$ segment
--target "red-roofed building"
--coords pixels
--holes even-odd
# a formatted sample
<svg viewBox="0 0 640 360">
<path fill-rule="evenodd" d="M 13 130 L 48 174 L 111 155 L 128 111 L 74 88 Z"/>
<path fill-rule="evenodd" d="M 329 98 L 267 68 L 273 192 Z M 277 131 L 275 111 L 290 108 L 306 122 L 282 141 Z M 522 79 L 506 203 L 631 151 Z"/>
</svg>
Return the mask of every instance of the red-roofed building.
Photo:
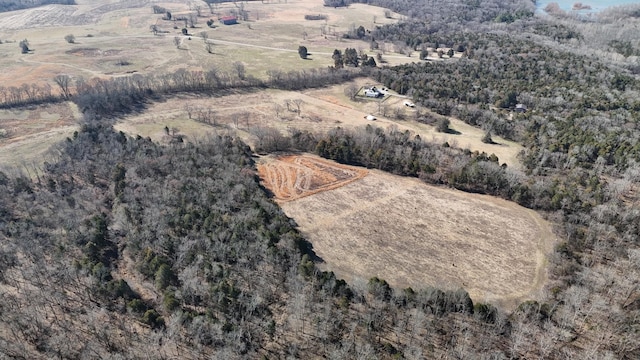
<svg viewBox="0 0 640 360">
<path fill-rule="evenodd" d="M 219 21 L 225 25 L 228 25 L 237 24 L 237 18 L 234 16 L 227 16 L 219 18 Z"/>
</svg>

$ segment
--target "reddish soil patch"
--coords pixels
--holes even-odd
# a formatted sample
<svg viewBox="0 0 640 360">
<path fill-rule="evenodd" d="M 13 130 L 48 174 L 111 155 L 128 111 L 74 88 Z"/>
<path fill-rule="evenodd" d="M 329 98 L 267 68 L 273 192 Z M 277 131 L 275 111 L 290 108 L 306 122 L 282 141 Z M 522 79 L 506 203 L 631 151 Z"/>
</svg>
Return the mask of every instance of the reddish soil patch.
<svg viewBox="0 0 640 360">
<path fill-rule="evenodd" d="M 364 169 L 343 165 L 308 155 L 289 155 L 258 165 L 258 171 L 264 185 L 273 192 L 277 200 L 284 202 L 289 201 L 324 191 L 338 188 L 366 176 L 368 171 Z"/>
</svg>

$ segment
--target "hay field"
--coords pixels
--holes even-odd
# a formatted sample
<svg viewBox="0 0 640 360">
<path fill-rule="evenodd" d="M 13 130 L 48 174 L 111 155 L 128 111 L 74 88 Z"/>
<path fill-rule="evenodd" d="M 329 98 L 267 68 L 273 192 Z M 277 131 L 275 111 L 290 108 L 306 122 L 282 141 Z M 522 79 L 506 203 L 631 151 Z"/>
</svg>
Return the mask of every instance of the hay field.
<svg viewBox="0 0 640 360">
<path fill-rule="evenodd" d="M 324 260 L 322 267 L 351 282 L 365 281 L 374 276 L 386 279 L 393 286 L 402 288 L 410 286 L 417 289 L 430 285 L 442 288 L 465 288 L 475 301 L 489 301 L 510 308 L 524 299 L 535 297 L 545 280 L 545 257 L 550 251 L 555 238 L 549 225 L 536 212 L 501 199 L 427 185 L 416 179 L 397 176 L 370 169 L 368 174 L 360 179 L 335 188 L 292 200 L 285 198 L 278 201 L 287 215 L 295 219 L 306 238 L 311 241 L 318 256 Z M 281 171 L 287 171 L 293 158 L 314 162 L 315 156 L 304 155 L 277 159 L 262 159 L 263 166 L 282 167 Z M 290 187 L 290 192 L 297 192 L 300 182 L 290 179 L 286 182 L 274 177 L 266 177 L 262 179 L 268 188 Z M 359 168 L 351 167 L 354 172 Z"/>
<path fill-rule="evenodd" d="M 292 0 L 284 2 L 243 2 L 249 18 L 236 25 L 226 26 L 219 23 L 216 19 L 238 9 L 234 3 L 217 4 L 212 14 L 203 1 L 180 1 L 152 2 L 140 0 L 78 0 L 78 5 L 53 5 L 4 13 L 0 20 L 0 68 L 5 70 L 0 75 L 0 83 L 4 86 L 19 86 L 23 83 L 49 83 L 55 88 L 52 78 L 61 73 L 84 78 L 121 76 L 134 73 L 163 73 L 182 68 L 197 70 L 214 67 L 231 72 L 233 62 L 240 61 L 245 65 L 246 73 L 261 78 L 267 78 L 266 70 L 284 70 L 322 68 L 334 64 L 330 54 L 336 48 L 343 50 L 348 47 L 369 51 L 369 44 L 364 41 L 342 39 L 341 34 L 353 26 L 363 26 L 367 29 L 399 21 L 400 15 L 394 14 L 392 18 L 385 18 L 384 9 L 357 3 L 347 8 L 337 9 L 323 7 L 323 0 Z M 203 8 L 194 28 L 188 28 L 189 36 L 182 36 L 183 21 L 162 20 L 162 14 L 154 14 L 151 5 L 159 5 L 171 11 L 174 16 L 196 14 L 192 4 Z M 391 44 L 383 44 L 389 64 L 417 61 L 416 58 L 394 53 Z M 305 45 L 311 53 L 310 60 L 300 60 L 297 51 L 299 45 Z M 18 42 L 24 39 L 29 40 L 32 53 L 20 54 Z M 328 16 L 326 21 L 304 20 L 305 14 L 322 14 Z M 212 54 L 207 52 L 202 32 L 206 33 L 209 42 L 213 45 Z M 66 43 L 64 36 L 72 33 L 76 39 L 74 44 Z M 216 28 L 209 28 L 205 22 L 210 19 L 215 19 Z M 159 31 L 155 36 L 149 28 L 155 24 Z M 174 43 L 175 36 L 180 38 L 179 49 Z"/>
</svg>

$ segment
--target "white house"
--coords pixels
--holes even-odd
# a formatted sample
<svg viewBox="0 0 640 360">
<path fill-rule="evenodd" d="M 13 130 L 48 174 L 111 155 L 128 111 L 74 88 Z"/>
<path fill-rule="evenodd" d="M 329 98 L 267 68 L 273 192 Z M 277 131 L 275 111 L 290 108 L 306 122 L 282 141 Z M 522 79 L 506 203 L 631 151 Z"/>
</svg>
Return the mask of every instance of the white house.
<svg viewBox="0 0 640 360">
<path fill-rule="evenodd" d="M 364 92 L 365 96 L 368 97 L 376 98 L 382 96 L 382 93 L 375 87 L 371 87 L 373 88 L 365 89 Z"/>
</svg>

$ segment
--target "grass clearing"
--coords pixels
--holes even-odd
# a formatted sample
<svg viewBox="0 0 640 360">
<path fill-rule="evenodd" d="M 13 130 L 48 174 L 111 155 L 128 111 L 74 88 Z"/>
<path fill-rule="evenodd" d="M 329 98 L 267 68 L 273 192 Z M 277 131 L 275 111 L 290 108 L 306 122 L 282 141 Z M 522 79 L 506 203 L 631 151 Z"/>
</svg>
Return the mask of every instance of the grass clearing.
<svg viewBox="0 0 640 360">
<path fill-rule="evenodd" d="M 0 110 L 0 127 L 6 134 L 0 138 L 0 167 L 19 167 L 25 164 L 41 164 L 48 149 L 57 143 L 72 135 L 77 128 L 77 124 L 80 114 L 75 104 L 68 102 L 35 107 L 31 109 L 18 109 Z"/>
<path fill-rule="evenodd" d="M 545 260 L 555 239 L 549 224 L 533 211 L 498 198 L 427 185 L 416 179 L 397 176 L 370 169 L 365 177 L 330 189 L 299 198 L 281 198 L 280 203 L 286 214 L 295 219 L 301 230 L 312 243 L 316 252 L 324 261 L 322 267 L 351 282 L 365 281 L 374 276 L 386 279 L 392 285 L 399 288 L 412 287 L 417 290 L 428 285 L 446 289 L 465 288 L 475 301 L 489 301 L 510 309 L 525 299 L 535 297 L 546 279 Z M 281 173 L 302 174 L 301 178 L 264 176 L 263 183 L 277 194 L 287 187 L 290 194 L 304 191 L 305 170 L 290 171 L 292 162 L 300 165 L 307 161 L 316 161 L 316 156 L 304 155 L 276 159 L 272 157 L 262 159 L 262 167 L 280 168 Z M 332 162 L 321 159 L 329 170 Z M 350 167 L 354 172 L 362 169 Z M 345 166 L 333 163 L 337 167 Z"/>
<path fill-rule="evenodd" d="M 349 128 L 363 127 L 369 124 L 385 128 L 393 127 L 420 135 L 423 140 L 439 143 L 449 142 L 453 146 L 496 155 L 502 163 L 516 169 L 521 166 L 517 157 L 522 148 L 519 144 L 493 135 L 494 144 L 485 144 L 481 140 L 485 133 L 481 130 L 468 125 L 458 119 L 451 118 L 451 128 L 460 133 L 455 135 L 436 132 L 435 126 L 423 124 L 413 120 L 416 110 L 403 105 L 405 98 L 400 96 L 388 96 L 382 104 L 387 107 L 388 117 L 378 114 L 379 106 L 377 100 L 351 101 L 344 93 L 344 89 L 351 85 L 359 87 L 375 84 L 371 79 L 359 79 L 350 83 L 299 92 L 272 90 L 236 93 L 214 97 L 190 96 L 182 96 L 151 104 L 145 113 L 126 117 L 118 126 L 130 133 L 151 136 L 149 128 L 155 126 L 155 131 L 161 133 L 164 126 L 170 122 L 184 134 L 193 137 L 201 134 L 206 131 L 234 131 L 252 146 L 257 139 L 251 134 L 253 128 L 266 126 L 276 128 L 286 135 L 290 129 L 300 129 L 319 133 L 323 133 L 338 126 Z M 201 124 L 194 128 L 194 122 L 188 118 L 185 108 L 186 104 L 199 108 L 211 109 L 215 115 L 217 127 Z M 300 114 L 287 110 L 286 101 L 297 99 L 302 101 Z M 406 120 L 398 120 L 390 117 L 397 108 L 405 115 Z M 375 114 L 378 119 L 373 122 L 365 119 L 366 114 Z"/>
<path fill-rule="evenodd" d="M 47 160 L 46 156 L 51 148 L 72 135 L 79 127 L 72 125 L 53 128 L 46 131 L 42 131 L 15 141 L 10 143 L 5 143 L 0 139 L 0 169 L 7 168 L 20 168 L 24 166 L 33 166 L 40 167 L 43 162 Z"/>
<path fill-rule="evenodd" d="M 78 0 L 78 6 L 52 5 L 4 13 L 0 21 L 0 69 L 0 84 L 6 88 L 27 84 L 50 85 L 54 93 L 60 91 L 52 79 L 58 74 L 67 74 L 74 79 L 108 78 L 136 74 L 166 73 L 182 68 L 201 70 L 216 68 L 233 74 L 233 63 L 237 61 L 244 63 L 247 75 L 266 79 L 268 70 L 289 70 L 323 68 L 333 64 L 331 57 L 332 49 L 368 49 L 368 43 L 358 40 L 345 40 L 340 35 L 351 27 L 362 25 L 366 28 L 396 22 L 401 18 L 395 13 L 391 19 L 385 17 L 383 8 L 359 4 L 337 9 L 325 7 L 318 0 L 295 0 L 284 3 L 254 2 L 244 3 L 250 19 L 229 27 L 216 22 L 215 28 L 206 27 L 206 20 L 227 14 L 236 7 L 233 3 L 217 4 L 213 15 L 205 7 L 196 27 L 188 29 L 191 37 L 182 35 L 183 22 L 161 20 L 162 15 L 153 13 L 150 3 L 142 0 L 124 1 L 109 0 L 105 1 Z M 275 94 L 273 102 L 264 104 L 251 102 L 261 96 L 241 97 L 228 102 L 238 101 L 238 105 L 256 117 L 245 122 L 245 128 L 233 127 L 245 140 L 252 140 L 245 130 L 252 125 L 268 123 L 285 131 L 291 125 L 314 130 L 319 121 L 326 121 L 321 128 L 326 129 L 335 125 L 336 120 L 325 118 L 326 112 L 319 103 L 299 120 L 287 115 L 274 121 L 271 115 L 274 103 L 282 104 L 286 97 L 302 96 L 311 104 L 315 100 L 302 94 Z M 182 109 L 181 104 L 172 104 L 172 108 L 159 113 L 149 112 L 159 126 L 145 114 L 130 124 L 120 123 L 120 129 L 161 139 L 164 126 L 176 127 L 185 135 L 221 130 L 188 121 L 175 109 Z M 69 123 L 58 124 L 36 108 L 42 121 L 19 124 L 0 124 L 10 135 L 0 140 L 0 148 L 4 148 L 18 136 L 34 135 L 39 131 L 45 134 Z M 3 155 L 3 164 L 38 157 L 42 144 L 30 147 L 28 138 L 20 139 L 24 146 L 14 148 L 17 152 L 24 150 L 26 154 Z M 190 12 L 187 3 L 158 3 L 176 14 Z M 385 56 L 391 64 L 416 60 L 387 50 Z M 300 60 L 297 51 L 299 45 L 307 46 L 312 60 Z M 235 111 L 223 108 L 220 115 L 221 122 L 234 123 L 227 116 L 235 117 Z M 21 55 L 17 42 L 27 38 L 32 52 Z M 304 20 L 304 14 L 327 14 L 327 21 Z M 213 54 L 209 54 L 200 35 L 204 30 L 213 46 Z M 160 31 L 158 36 L 153 35 L 150 25 L 157 25 Z M 76 37 L 72 45 L 64 39 L 69 33 Z M 180 50 L 174 44 L 175 36 L 181 39 Z M 28 115 L 13 114 L 13 119 Z M 339 113 L 334 116 L 340 118 L 347 114 Z M 216 105 L 218 100 L 204 102 Z"/>
</svg>

